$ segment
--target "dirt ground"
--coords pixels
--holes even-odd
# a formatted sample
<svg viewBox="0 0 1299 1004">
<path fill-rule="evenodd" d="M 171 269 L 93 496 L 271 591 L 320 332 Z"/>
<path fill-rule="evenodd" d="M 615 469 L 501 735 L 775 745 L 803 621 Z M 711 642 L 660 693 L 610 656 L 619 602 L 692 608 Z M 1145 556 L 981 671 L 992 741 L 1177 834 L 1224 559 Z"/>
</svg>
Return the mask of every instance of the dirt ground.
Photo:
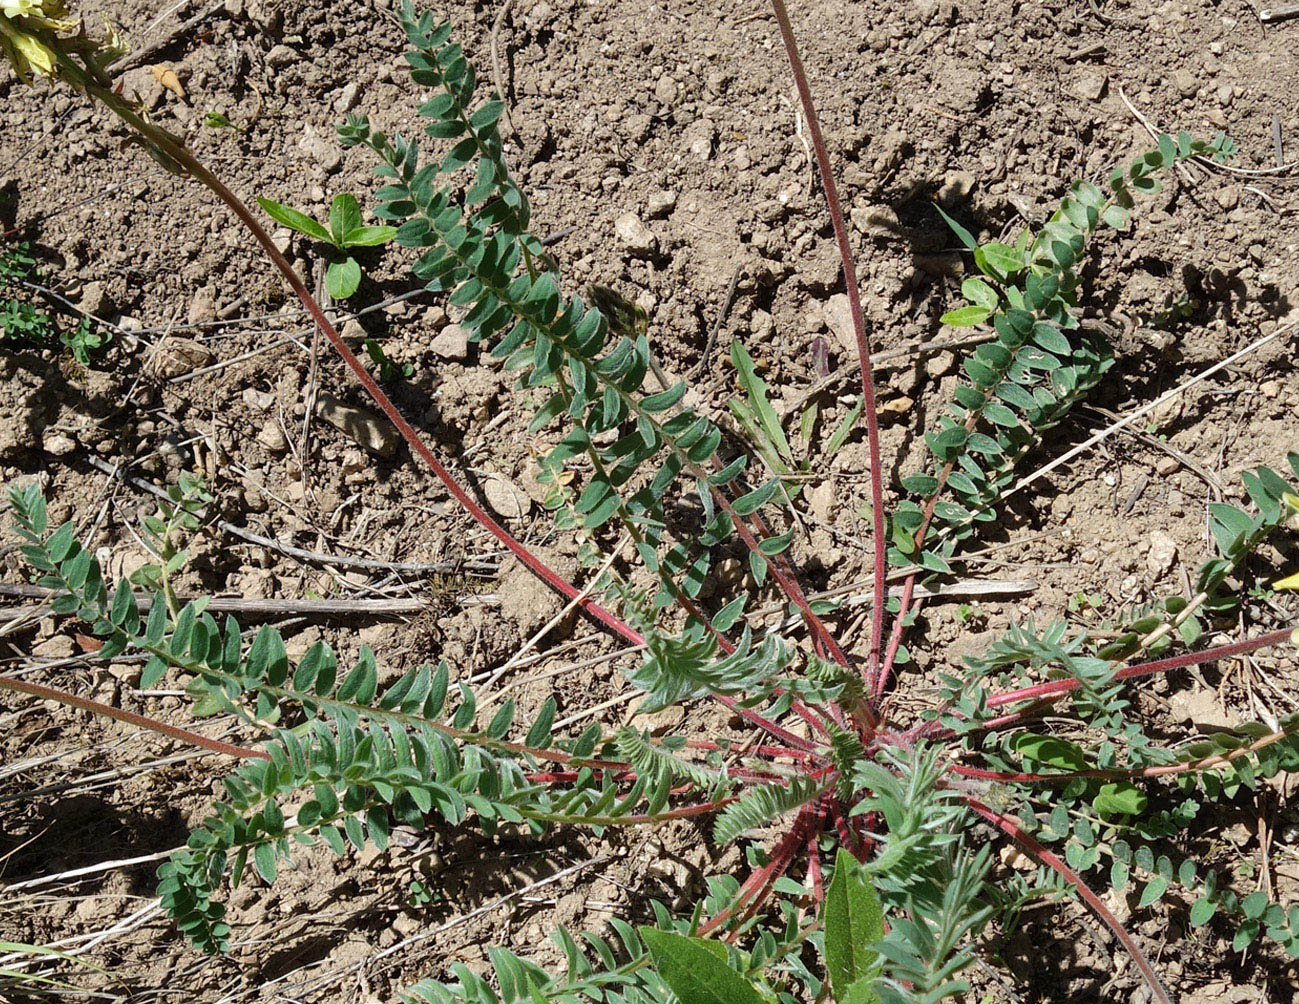
<svg viewBox="0 0 1299 1004">
<path fill-rule="evenodd" d="M 1282 333 L 1018 494 L 963 578 L 1027 584 L 997 598 L 960 597 L 928 607 L 915 674 L 957 665 L 1012 621 L 1054 619 L 1085 593 L 1106 612 L 1176 591 L 1209 553 L 1204 503 L 1243 497 L 1238 472 L 1298 449 L 1294 327 L 1299 317 L 1299 19 L 1264 25 L 1251 4 L 1192 0 L 1047 3 L 821 0 L 792 10 L 853 229 L 868 320 L 877 349 L 914 349 L 882 367 L 883 445 L 893 479 L 920 466 L 922 439 L 957 379 L 958 355 L 928 347 L 954 337 L 937 319 L 957 302 L 964 263 L 932 202 L 985 236 L 1042 223 L 1073 178 L 1097 178 L 1152 145 L 1143 123 L 1208 138 L 1225 129 L 1242 150 L 1231 171 L 1194 165 L 1139 207 L 1131 233 L 1099 239 L 1087 273 L 1086 313 L 1114 326 L 1121 361 L 1099 392 L 1052 437 L 1034 467 L 1233 353 Z M 497 668 L 560 609 L 557 600 L 501 554 L 404 448 L 378 458 L 307 407 L 323 393 L 365 407 L 364 394 L 323 348 L 313 378 L 311 330 L 242 229 L 200 187 L 162 172 L 102 113 L 61 87 L 27 90 L 0 76 L 0 230 L 32 241 L 59 297 L 110 326 L 112 346 L 87 370 L 54 353 L 0 353 L 0 481 L 42 478 L 55 522 L 71 517 L 117 575 L 144 561 L 132 530 L 153 501 L 105 472 L 117 464 L 156 486 L 191 468 L 212 474 L 221 518 L 252 533 L 313 552 L 397 562 L 475 561 L 495 570 L 433 578 L 296 559 L 215 529 L 196 541 L 181 591 L 256 598 L 425 597 L 427 609 L 403 619 L 284 618 L 291 654 L 325 637 L 346 661 L 368 642 L 388 675 L 443 657 L 465 678 Z M 739 850 L 717 855 L 700 826 L 604 837 L 402 833 L 391 849 L 344 860 L 304 851 L 270 892 L 249 880 L 232 896 L 233 954 L 208 960 L 187 949 L 152 904 L 156 859 L 182 843 L 230 765 L 126 726 L 7 695 L 0 697 L 0 938 L 62 947 L 112 972 L 112 980 L 62 969 L 109 1000 L 378 1001 L 458 960 L 482 971 L 493 943 L 553 965 L 545 935 L 557 924 L 599 929 L 611 915 L 643 921 L 650 896 L 682 909 L 714 870 L 744 871 Z M 821 374 L 851 360 L 832 300 L 843 281 L 774 20 L 760 3 L 629 0 L 515 0 L 494 39 L 514 130 L 506 146 L 570 289 L 598 281 L 642 305 L 665 369 L 679 377 L 697 365 L 734 280 L 735 292 L 691 401 L 721 420 L 736 386 L 727 347 L 741 339 L 791 411 Z M 224 2 L 82 3 L 116 21 L 137 50 L 164 42 L 146 61 L 174 71 L 183 100 L 144 64 L 122 78 L 247 201 L 260 194 L 323 216 L 334 193 L 374 188 L 366 153 L 340 149 L 332 129 L 346 111 L 364 111 L 383 130 L 419 130 L 401 39 L 388 0 L 228 0 Z M 368 254 L 368 282 L 340 315 L 347 338 L 373 337 L 411 374 L 392 394 L 450 464 L 560 570 L 577 573 L 575 546 L 537 505 L 528 403 L 501 370 L 448 337 L 445 303 L 415 289 L 403 251 Z M 1078 906 L 1034 910 L 1016 932 L 987 938 L 975 983 L 994 1000 L 1145 1001 L 1144 991 L 1112 938 Z M 799 560 L 814 590 L 851 586 L 868 571 L 867 448 L 859 431 L 831 458 L 822 444 L 856 399 L 846 368 L 820 399 Z M 1295 970 L 1274 948 L 1231 954 L 1225 927 L 1190 931 L 1174 896 L 1154 911 L 1111 897 L 1179 999 L 1188 1003 L 1293 1000 Z M 5 671 L 187 724 L 180 691 L 138 689 L 140 664 L 87 661 L 70 625 L 1 630 Z M 1270 653 L 1144 697 L 1174 732 L 1294 709 L 1299 666 Z M 583 622 L 564 622 L 512 681 L 525 713 L 556 687 L 562 717 L 576 717 L 628 692 L 613 642 Z M 1299 899 L 1298 819 L 1280 783 L 1204 828 L 1203 853 L 1265 874 L 1282 902 Z M 492 78 L 495 3 L 451 6 L 459 37 L 486 80 Z M 7 527 L 0 539 L 0 584 L 27 581 Z M 848 648 L 864 645 L 860 601 L 833 620 Z M 633 248 L 613 223 L 630 212 L 650 234 Z M 316 274 L 310 246 L 281 234 L 304 275 Z M 594 713 L 617 724 L 635 707 L 629 698 Z M 683 717 L 668 711 L 654 727 L 673 731 Z M 219 718 L 200 729 L 238 735 Z M 237 128 L 203 125 L 217 111 Z"/>
</svg>

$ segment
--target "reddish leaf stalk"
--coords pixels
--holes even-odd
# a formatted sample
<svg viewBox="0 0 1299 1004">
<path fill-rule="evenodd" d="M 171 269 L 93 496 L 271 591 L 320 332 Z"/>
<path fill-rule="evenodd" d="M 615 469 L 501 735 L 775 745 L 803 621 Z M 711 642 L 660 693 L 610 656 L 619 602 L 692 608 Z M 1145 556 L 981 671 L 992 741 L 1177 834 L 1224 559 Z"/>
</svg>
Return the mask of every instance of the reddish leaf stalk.
<svg viewBox="0 0 1299 1004">
<path fill-rule="evenodd" d="M 872 612 L 871 643 L 869 665 L 863 678 L 869 687 L 879 664 L 883 632 L 887 565 L 881 452 L 879 443 L 878 418 L 871 359 L 871 349 L 861 305 L 855 264 L 830 161 L 807 77 L 799 52 L 784 0 L 771 1 L 803 109 L 839 251 L 857 346 L 863 392 L 863 407 L 869 448 L 874 547 L 874 604 Z"/>
<path fill-rule="evenodd" d="M 1260 648 L 1285 642 L 1292 635 L 1292 629 L 1287 628 L 1270 632 L 1253 639 L 1249 639 L 1197 652 L 1193 652 L 1126 667 L 1115 674 L 1116 680 L 1149 675 L 1218 660 L 1250 652 Z M 1077 689 L 1080 685 L 1077 680 L 1069 679 L 1040 684 L 993 696 L 988 699 L 988 707 L 996 707 L 1022 700 L 1027 700 L 1047 697 L 1056 698 Z"/>
<path fill-rule="evenodd" d="M 126 710 L 85 698 L 69 692 L 5 676 L 0 676 L 0 688 L 63 704 L 130 724 L 219 754 L 246 759 L 271 759 L 266 752 L 230 744 Z"/>
<path fill-rule="evenodd" d="M 503 528 L 466 492 L 439 461 L 342 339 L 332 323 L 253 214 L 192 152 L 168 133 L 138 119 L 134 121 L 124 115 L 124 119 L 208 188 L 235 213 L 273 262 L 344 363 L 396 427 L 413 452 L 423 460 L 458 502 L 503 545 L 540 578 L 590 615 L 632 644 L 644 644 L 645 638 L 599 604 L 584 595 Z M 121 114 L 116 102 L 105 100 L 106 105 Z"/>
<path fill-rule="evenodd" d="M 1115 675 L 1115 680 L 1125 680 L 1232 657 L 1272 645 L 1284 643 L 1292 637 L 1294 630 L 1287 628 L 1270 632 L 1253 639 L 1249 639 L 1205 650 L 1139 664 L 1119 670 Z M 1041 712 L 1065 695 L 1080 688 L 1078 680 L 1069 679 L 1047 682 L 992 696 L 988 701 L 989 708 L 1031 699 L 1032 704 L 1026 707 L 983 723 L 982 729 L 990 731 L 1020 722 Z M 924 722 L 908 733 L 911 738 L 924 737 L 939 740 L 952 738 L 955 734 L 953 730 L 936 726 L 937 722 Z"/>
<path fill-rule="evenodd" d="M 968 797 L 964 800 L 977 813 L 1020 845 L 1033 859 L 1055 871 L 1076 888 L 1078 894 L 1115 935 L 1133 960 L 1150 987 L 1155 998 L 1162 1004 L 1173 1003 L 1154 970 L 1132 938 L 1099 898 L 1068 865 L 1018 826 L 1014 820 L 999 813 L 973 798 Z"/>
<path fill-rule="evenodd" d="M 1295 729 L 1283 729 L 1264 735 L 1243 746 L 1198 760 L 1139 768 L 1097 769 L 1047 774 L 1000 772 L 958 765 L 950 766 L 952 771 L 964 777 L 1005 782 L 1039 782 L 1058 783 L 1079 779 L 1131 780 L 1172 775 L 1212 769 L 1224 765 L 1289 737 Z"/>
<path fill-rule="evenodd" d="M 800 809 L 793 823 L 776 845 L 766 866 L 753 872 L 727 907 L 711 919 L 700 926 L 697 932 L 698 936 L 706 936 L 722 924 L 742 906 L 746 906 L 746 914 L 751 914 L 769 895 L 773 883 L 787 870 L 797 851 L 803 845 L 816 813 L 815 804 L 809 802 Z"/>
</svg>

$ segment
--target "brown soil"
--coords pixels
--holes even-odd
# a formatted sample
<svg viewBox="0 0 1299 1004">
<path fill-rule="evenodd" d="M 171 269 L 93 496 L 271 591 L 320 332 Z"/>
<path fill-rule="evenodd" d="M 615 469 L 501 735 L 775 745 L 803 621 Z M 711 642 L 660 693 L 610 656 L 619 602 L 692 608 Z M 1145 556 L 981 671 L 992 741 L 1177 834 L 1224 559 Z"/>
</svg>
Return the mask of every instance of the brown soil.
<svg viewBox="0 0 1299 1004">
<path fill-rule="evenodd" d="M 302 435 L 311 383 L 311 331 L 233 218 L 199 189 L 122 146 L 122 130 L 65 88 L 26 90 L 0 78 L 0 227 L 34 241 L 61 296 L 116 327 L 111 349 L 88 371 L 53 353 L 0 354 L 0 480 L 44 479 L 53 521 L 72 518 L 117 575 L 144 560 L 131 528 L 153 502 L 90 464 L 92 457 L 161 485 L 187 467 L 213 474 L 221 517 L 258 534 L 313 551 L 408 562 L 472 559 L 501 563 L 494 582 L 458 576 L 435 582 L 305 562 L 214 532 L 198 540 L 180 591 L 254 597 L 428 595 L 429 611 L 405 622 L 287 621 L 291 653 L 323 636 L 348 660 L 368 642 L 389 675 L 443 657 L 465 678 L 499 666 L 559 609 L 556 599 L 501 555 L 405 450 L 377 461 L 322 419 Z M 872 338 L 881 350 L 948 338 L 937 318 L 957 301 L 962 263 L 932 201 L 988 236 L 1042 221 L 1074 177 L 1098 177 L 1151 145 L 1122 96 L 1160 128 L 1232 135 L 1250 172 L 1275 168 L 1274 121 L 1291 164 L 1299 157 L 1299 19 L 1264 27 L 1249 6 L 1178 0 L 1161 5 L 825 1 L 793 12 L 853 227 Z M 842 278 L 774 21 L 760 4 L 517 0 L 498 37 L 516 135 L 507 145 L 567 282 L 609 284 L 646 308 L 665 368 L 682 375 L 697 363 L 738 265 L 737 293 L 692 401 L 721 418 L 736 387 L 726 348 L 741 338 L 789 406 L 816 380 L 818 354 L 840 367 L 851 357 L 825 320 Z M 650 896 L 682 909 L 714 869 L 743 872 L 739 851 L 716 855 L 700 826 L 642 834 L 484 837 L 467 832 L 403 834 L 391 850 L 343 860 L 305 851 L 270 892 L 249 881 L 231 899 L 236 948 L 227 959 L 198 958 L 149 907 L 156 861 L 122 866 L 0 895 L 0 938 L 76 949 L 114 977 L 62 970 L 110 998 L 331 1001 L 380 999 L 459 960 L 481 971 L 493 943 L 553 965 L 544 937 L 556 924 L 599 929 L 611 914 L 643 921 Z M 919 672 L 953 665 L 1013 621 L 1054 619 L 1078 593 L 1096 593 L 1108 609 L 1168 594 L 1209 554 L 1203 503 L 1241 496 L 1239 472 L 1299 447 L 1293 415 L 1299 382 L 1287 333 L 1182 395 L 1129 436 L 1117 435 L 1019 493 L 987 542 L 1003 545 L 968 575 L 1037 584 L 1013 601 L 931 605 L 914 649 Z M 367 156 L 335 145 L 332 126 L 353 107 L 387 130 L 419 129 L 389 0 L 230 0 L 151 58 L 173 69 L 187 96 L 180 101 L 144 66 L 123 78 L 243 196 L 265 195 L 322 216 L 334 193 L 373 187 Z M 1199 168 L 1139 207 L 1131 234 L 1101 239 L 1088 272 L 1087 311 L 1118 328 L 1122 361 L 1092 403 L 1125 414 L 1297 317 L 1296 172 L 1244 174 Z M 229 765 L 118 723 L 0 696 L 0 867 L 6 884 L 166 851 L 182 843 Z M 530 499 L 529 403 L 486 358 L 445 359 L 430 346 L 447 310 L 427 293 L 364 315 L 346 333 L 375 336 L 395 363 L 414 366 L 395 399 L 477 492 L 504 479 L 527 510 L 510 528 L 567 573 L 576 571 L 575 546 Z M 1145 1000 L 1114 941 L 1078 906 L 1034 910 L 1017 932 L 987 941 L 1010 983 L 975 976 L 995 1000 Z M 1232 956 L 1222 927 L 1181 935 L 1186 915 L 1173 898 L 1156 911 L 1114 902 L 1183 1002 L 1291 1000 L 1292 968 L 1273 948 Z M 832 458 L 814 447 L 802 563 L 816 589 L 853 583 L 868 569 L 866 446 L 858 433 Z M 179 723 L 190 723 L 180 693 L 138 691 L 139 664 L 89 662 L 66 622 L 5 632 L 6 670 Z M 1289 709 L 1299 692 L 1294 660 L 1271 654 L 1212 672 L 1171 698 L 1165 681 L 1149 687 L 1151 712 L 1178 726 Z M 1269 870 L 1283 903 L 1299 896 L 1288 788 L 1277 783 L 1205 827 L 1215 860 Z M 929 351 L 882 370 L 883 446 L 896 475 L 920 465 L 921 439 L 957 379 L 957 356 Z M 82 4 L 114 18 L 138 48 L 158 41 L 209 3 Z M 623 693 L 625 657 L 554 677 L 564 717 Z M 529 675 L 615 649 L 587 624 L 568 622 L 547 637 Z M 404 254 L 375 252 L 360 307 L 412 289 Z M 488 78 L 495 3 L 453 12 L 460 39 Z M 630 211 L 656 235 L 657 251 L 633 257 L 614 235 L 614 219 Z M 352 404 L 368 403 L 335 359 L 321 350 L 317 387 Z M 1037 457 L 1042 463 L 1108 421 L 1081 409 Z M 833 429 L 855 400 L 847 374 L 822 400 L 821 430 Z M 464 914 L 582 861 L 588 866 L 457 925 Z M 516 687 L 525 714 L 551 692 L 544 676 Z M 865 644 L 857 606 L 835 625 L 851 649 Z M 18 554 L 1 550 L 2 581 L 27 582 Z M 1163 534 L 1177 547 L 1171 567 L 1150 555 Z M 240 131 L 204 127 L 205 112 L 221 111 Z M 291 242 L 299 267 L 313 273 L 310 248 Z M 415 878 L 434 893 L 427 904 L 410 899 Z M 219 720 L 197 726 L 215 736 L 233 727 Z M 622 722 L 630 701 L 600 715 Z"/>
</svg>

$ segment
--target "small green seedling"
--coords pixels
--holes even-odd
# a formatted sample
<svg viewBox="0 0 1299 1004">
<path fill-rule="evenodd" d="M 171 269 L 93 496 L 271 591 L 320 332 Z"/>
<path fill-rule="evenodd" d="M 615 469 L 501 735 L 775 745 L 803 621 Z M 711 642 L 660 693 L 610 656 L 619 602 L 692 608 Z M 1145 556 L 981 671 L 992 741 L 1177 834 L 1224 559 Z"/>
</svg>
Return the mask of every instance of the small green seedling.
<svg viewBox="0 0 1299 1004">
<path fill-rule="evenodd" d="M 380 381 L 386 383 L 402 377 L 408 379 L 414 374 L 414 366 L 408 362 L 399 366 L 391 361 L 387 356 L 382 346 L 373 338 L 366 338 L 362 344 L 377 369 Z"/>
<path fill-rule="evenodd" d="M 340 254 L 329 264 L 326 274 L 326 287 L 331 297 L 339 301 L 351 297 L 359 287 L 362 276 L 361 267 L 354 257 L 345 253 L 350 248 L 380 246 L 393 240 L 396 235 L 396 228 L 388 225 L 371 226 L 363 225 L 360 207 L 355 197 L 348 193 L 341 193 L 334 198 L 330 209 L 328 229 L 304 213 L 269 199 L 259 196 L 257 200 L 261 206 L 273 219 L 295 231 L 334 248 Z"/>
<path fill-rule="evenodd" d="M 83 367 L 91 364 L 91 353 L 105 346 L 111 339 L 111 331 L 83 316 L 74 328 L 61 330 L 53 318 L 21 295 L 24 284 L 46 281 L 30 251 L 30 245 L 24 242 L 0 251 L 0 342 L 45 347 L 54 344 L 56 334 L 59 341 Z"/>
<path fill-rule="evenodd" d="M 220 111 L 214 109 L 209 111 L 205 114 L 204 121 L 204 125 L 214 129 L 229 129 L 239 132 L 243 132 L 244 130 L 232 122 Z"/>
</svg>

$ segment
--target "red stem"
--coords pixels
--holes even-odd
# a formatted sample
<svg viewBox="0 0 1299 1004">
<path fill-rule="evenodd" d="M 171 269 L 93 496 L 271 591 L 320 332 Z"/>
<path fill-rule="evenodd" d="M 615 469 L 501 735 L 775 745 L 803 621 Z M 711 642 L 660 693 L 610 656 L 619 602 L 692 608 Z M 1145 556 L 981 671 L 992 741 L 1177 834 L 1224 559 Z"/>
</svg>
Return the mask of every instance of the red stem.
<svg viewBox="0 0 1299 1004">
<path fill-rule="evenodd" d="M 259 222 L 242 202 L 183 145 L 172 140 L 149 136 L 164 147 L 166 152 L 211 190 L 229 207 L 249 230 L 282 274 L 331 345 L 364 388 L 392 422 L 415 454 L 423 460 L 458 502 L 503 545 L 540 578 L 587 613 L 634 645 L 644 644 L 645 638 L 596 602 L 585 596 L 504 529 L 462 488 L 439 461 L 342 339 L 332 323 Z"/>
<path fill-rule="evenodd" d="M 1258 637 L 1213 648 L 1126 667 L 1116 673 L 1114 679 L 1123 680 L 1150 675 L 1242 654 L 1275 644 L 1283 643 L 1292 637 L 1293 629 L 1287 628 L 1266 633 Z M 1080 687 L 1078 680 L 1068 679 L 1039 684 L 992 696 L 988 700 L 988 707 L 996 707 L 1024 700 L 1033 700 L 1033 705 L 988 721 L 980 727 L 984 730 L 999 729 L 1023 720 L 1043 710 L 1057 700 Z M 925 728 L 934 724 L 926 721 L 911 738 L 921 735 L 936 740 L 950 739 L 955 735 L 954 730 Z"/>
<path fill-rule="evenodd" d="M 798 848 L 803 845 L 816 810 L 814 803 L 808 803 L 802 807 L 790 828 L 778 842 L 767 865 L 753 872 L 727 907 L 700 927 L 696 933 L 700 936 L 705 936 L 722 924 L 740 907 L 747 904 L 746 913 L 751 914 L 765 899 L 770 892 L 772 884 L 787 870 Z"/>
<path fill-rule="evenodd" d="M 1125 668 L 1114 674 L 1116 680 L 1150 675 L 1239 655 L 1288 640 L 1292 633 L 1292 629 L 1286 628 L 1267 633 L 1261 636 L 1197 652 L 1193 652 L 1140 664 Z M 993 696 L 988 699 L 988 707 L 995 707 L 1018 701 L 1048 697 L 1055 698 L 1077 689 L 1080 685 L 1077 680 L 1069 679 L 1040 684 Z"/>
<path fill-rule="evenodd" d="M 1102 921 L 1109 927 L 1132 958 L 1150 987 L 1155 998 L 1162 1004 L 1172 1004 L 1171 1000 L 1154 970 L 1132 938 L 1099 898 L 1068 865 L 1047 849 L 1031 835 L 1022 830 L 1012 819 L 997 812 L 975 799 L 967 796 L 965 800 L 974 811 L 1013 839 L 1034 859 L 1055 871 L 1076 888 L 1079 895 Z"/>
<path fill-rule="evenodd" d="M 872 370 L 870 342 L 866 330 L 860 299 L 856 269 L 829 156 L 821 131 L 817 113 L 784 0 L 771 1 L 803 109 L 839 251 L 857 346 L 863 392 L 863 406 L 869 446 L 874 545 L 874 604 L 872 616 L 870 662 L 864 680 L 869 686 L 879 664 L 883 631 L 887 565 L 881 453 L 879 442 L 877 409 Z"/>
<path fill-rule="evenodd" d="M 218 753 L 238 758 L 270 760 L 269 755 L 263 751 L 230 744 L 126 710 L 75 695 L 69 692 L 0 675 L 0 688 L 54 701 L 130 724 Z"/>
</svg>

